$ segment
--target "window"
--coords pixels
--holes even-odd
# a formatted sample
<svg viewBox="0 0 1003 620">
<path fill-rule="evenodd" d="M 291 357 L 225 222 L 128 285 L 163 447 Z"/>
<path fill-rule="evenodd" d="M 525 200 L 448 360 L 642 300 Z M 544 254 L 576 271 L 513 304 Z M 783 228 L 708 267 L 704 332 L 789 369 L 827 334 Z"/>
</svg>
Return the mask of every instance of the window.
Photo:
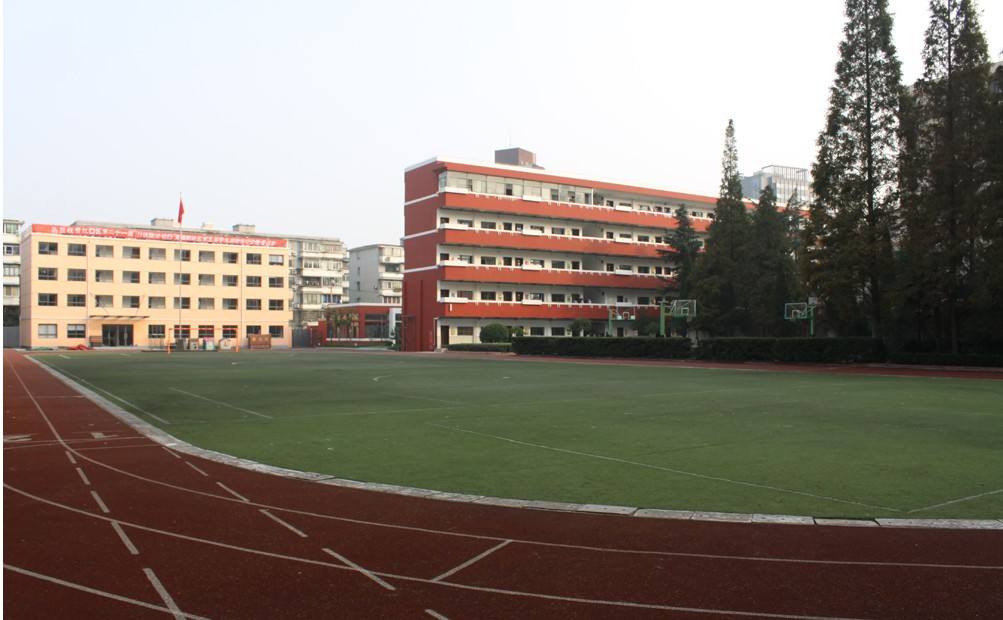
<svg viewBox="0 0 1003 620">
<path fill-rule="evenodd" d="M 284 288 L 284 277 L 268 277 L 268 284 L 269 288 Z"/>
<path fill-rule="evenodd" d="M 464 290 L 466 291 L 460 290 L 462 291 L 457 291 L 455 296 L 459 298 L 465 298 L 463 299 L 473 300 L 473 290 Z"/>
<path fill-rule="evenodd" d="M 127 308 L 140 308 L 140 296 L 122 296 L 122 307 Z"/>
<path fill-rule="evenodd" d="M 472 264 L 474 263 L 473 256 L 471 255 L 458 255 L 457 258 L 458 261 L 463 262 L 468 264 Z"/>
<path fill-rule="evenodd" d="M 439 256 L 439 260 L 442 261 L 447 261 L 450 259 L 450 255 L 447 253 L 440 253 Z"/>
<path fill-rule="evenodd" d="M 576 193 L 573 191 L 568 191 L 568 202 L 572 202 L 572 203 L 576 202 Z"/>
<path fill-rule="evenodd" d="M 526 294 L 526 299 L 536 301 L 544 301 L 544 293 L 540 292 L 530 292 Z"/>
<path fill-rule="evenodd" d="M 42 267 L 38 267 L 38 280 L 50 280 L 52 281 L 57 280 L 57 268 Z"/>
<path fill-rule="evenodd" d="M 246 310 L 262 310 L 262 304 L 260 299 L 246 299 Z"/>
<path fill-rule="evenodd" d="M 113 297 L 110 295 L 95 295 L 95 307 L 102 308 L 109 308 L 113 307 Z"/>
<path fill-rule="evenodd" d="M 571 269 L 574 270 L 578 270 L 581 268 L 580 263 L 580 261 L 571 261 Z"/>
<path fill-rule="evenodd" d="M 497 258 L 492 256 L 480 256 L 480 265 L 490 265 L 492 266 L 497 264 Z"/>
<path fill-rule="evenodd" d="M 504 184 L 504 195 L 508 196 L 512 196 L 513 194 L 513 184 L 509 183 L 505 183 L 507 184 Z"/>
<path fill-rule="evenodd" d="M 619 238 L 622 239 L 626 239 L 628 240 L 633 238 L 632 233 L 621 233 L 623 232 L 619 233 Z"/>
<path fill-rule="evenodd" d="M 148 272 L 148 284 L 166 284 L 166 274 L 163 272 Z"/>
<path fill-rule="evenodd" d="M 637 301 L 638 305 L 650 305 L 650 297 L 642 296 L 638 296 Z"/>
<path fill-rule="evenodd" d="M 497 228 L 496 222 L 492 221 L 481 221 L 479 226 L 483 229 L 494 230 Z"/>
<path fill-rule="evenodd" d="M 166 249 L 162 248 L 148 248 L 148 258 L 151 260 L 166 260 Z"/>
<path fill-rule="evenodd" d="M 190 285 L 191 281 L 191 274 L 187 273 L 174 273 L 174 285 Z"/>
<path fill-rule="evenodd" d="M 82 339 L 86 337 L 86 326 L 83 324 L 68 324 L 66 327 L 67 331 L 66 334 L 67 338 Z"/>
<path fill-rule="evenodd" d="M 86 256 L 86 245 L 77 243 L 69 243 L 68 246 L 68 255 L 73 256 Z"/>
<path fill-rule="evenodd" d="M 175 262 L 176 261 L 190 262 L 191 258 L 191 251 L 186 249 L 175 249 L 173 253 Z"/>
<path fill-rule="evenodd" d="M 132 259 L 141 259 L 141 249 L 138 247 L 125 246 L 127 247 L 123 247 L 123 258 Z"/>
<path fill-rule="evenodd" d="M 541 225 L 530 225 L 529 228 L 530 230 L 535 231 L 541 233 L 545 233 L 545 227 Z"/>
<path fill-rule="evenodd" d="M 215 309 L 215 299 L 213 298 L 200 297 L 198 300 L 198 309 L 203 310 L 211 310 Z"/>
<path fill-rule="evenodd" d="M 514 226 L 514 231 L 519 232 L 523 231 L 524 225 L 521 223 L 515 223 Z"/>
<path fill-rule="evenodd" d="M 67 270 L 67 277 L 68 281 L 86 281 L 86 270 L 82 269 L 71 269 L 73 268 Z"/>
<path fill-rule="evenodd" d="M 215 251 L 210 251 L 200 250 L 198 257 L 200 263 L 214 263 L 216 254 Z"/>
<path fill-rule="evenodd" d="M 565 328 L 563 327 L 552 327 L 551 330 L 551 335 L 554 336 L 565 336 L 566 332 Z"/>
<path fill-rule="evenodd" d="M 610 231 L 607 231 L 605 234 L 605 238 L 608 239 L 613 239 L 614 237 L 614 233 Z"/>
<path fill-rule="evenodd" d="M 238 310 L 238 299 L 234 298 L 223 298 L 222 301 L 222 308 L 225 310 Z"/>
<path fill-rule="evenodd" d="M 238 253 L 234 252 L 223 252 L 222 254 L 223 262 L 230 264 L 238 264 Z"/>
<path fill-rule="evenodd" d="M 233 325 L 224 325 L 222 328 L 222 338 L 237 338 L 237 326 Z"/>
<path fill-rule="evenodd" d="M 148 325 L 148 338 L 153 339 L 165 339 L 165 325 L 154 325 L 150 324 L 152 325 Z"/>
<path fill-rule="evenodd" d="M 447 289 L 440 289 L 440 298 L 448 298 L 450 295 L 450 291 Z"/>
<path fill-rule="evenodd" d="M 612 263 L 606 263 L 605 266 L 605 270 L 608 272 L 613 272 L 615 269 L 615 265 Z"/>
<path fill-rule="evenodd" d="M 577 228 L 572 228 L 571 231 L 571 236 L 581 236 L 581 230 Z"/>
<path fill-rule="evenodd" d="M 246 335 L 259 335 L 261 332 L 261 327 L 258 325 L 247 325 L 245 331 Z"/>
<path fill-rule="evenodd" d="M 639 234 L 637 238 L 638 243 L 639 242 L 648 242 L 651 240 L 650 239 L 649 235 L 641 235 Z"/>
<path fill-rule="evenodd" d="M 502 258 L 503 264 L 505 266 L 512 266 L 513 262 L 513 258 L 507 256 Z"/>
<path fill-rule="evenodd" d="M 513 229 L 513 224 L 510 222 L 503 222 L 503 230 L 510 231 Z"/>
<path fill-rule="evenodd" d="M 616 266 L 618 271 L 623 271 L 632 272 L 632 266 L 628 264 L 621 264 Z"/>
<path fill-rule="evenodd" d="M 261 253 L 249 253 L 245 255 L 245 260 L 246 264 L 254 265 L 258 265 L 262 264 Z"/>
<path fill-rule="evenodd" d="M 222 275 L 222 282 L 223 286 L 228 287 L 234 287 L 238 286 L 238 275 Z"/>
<path fill-rule="evenodd" d="M 496 301 L 496 292 L 490 291 L 482 291 L 480 294 L 480 299 L 486 301 Z"/>
<path fill-rule="evenodd" d="M 649 274 L 651 268 L 648 266 L 638 266 L 637 269 L 637 273 L 642 274 Z"/>
<path fill-rule="evenodd" d="M 37 334 L 39 338 L 44 338 L 48 339 L 57 337 L 57 328 L 56 324 L 38 324 Z"/>
<path fill-rule="evenodd" d="M 190 325 L 179 325 L 175 324 L 174 327 L 174 337 L 180 339 L 186 339 L 191 337 Z"/>
<path fill-rule="evenodd" d="M 4 297 L 19 297 L 20 293 L 20 286 L 14 286 L 8 285 L 3 287 L 4 291 Z"/>
<path fill-rule="evenodd" d="M 106 258 L 110 258 L 114 257 L 114 247 L 109 245 L 95 245 L 95 256 L 100 257 Z"/>
<path fill-rule="evenodd" d="M 3 273 L 4 277 L 19 277 L 20 269 L 20 265 L 15 263 L 5 263 Z"/>
<path fill-rule="evenodd" d="M 4 255 L 11 256 L 16 256 L 20 254 L 20 250 L 19 245 L 15 244 L 4 244 Z"/>
<path fill-rule="evenodd" d="M 457 329 L 457 336 L 473 336 L 474 328 L 471 326 L 459 326 L 455 329 Z"/>
<path fill-rule="evenodd" d="M 102 283 L 110 283 L 114 281 L 113 271 L 109 270 L 95 270 L 95 281 Z"/>
<path fill-rule="evenodd" d="M 43 255 L 54 255 L 58 254 L 58 244 L 53 242 L 38 242 L 38 254 Z M 51 337 L 55 337 L 54 335 Z"/>
<path fill-rule="evenodd" d="M 284 300 L 280 299 L 269 299 L 268 309 L 271 311 L 280 311 L 284 309 Z"/>
<path fill-rule="evenodd" d="M 471 228 L 475 227 L 474 226 L 474 221 L 471 219 L 457 219 L 457 224 Z"/>
<path fill-rule="evenodd" d="M 261 287 L 261 276 L 246 276 L 246 287 Z"/>
<path fill-rule="evenodd" d="M 654 273 L 659 275 L 663 273 L 663 267 L 659 266 L 655 266 L 654 269 Z"/>
<path fill-rule="evenodd" d="M 552 293 L 551 296 L 551 301 L 555 303 L 565 303 L 566 299 L 566 295 L 563 293 Z"/>
<path fill-rule="evenodd" d="M 198 338 L 207 338 L 211 339 L 215 337 L 215 329 L 213 325 L 198 325 Z"/>
<path fill-rule="evenodd" d="M 67 294 L 67 305 L 71 307 L 84 307 L 86 303 L 85 299 L 85 295 L 81 294 Z"/>
<path fill-rule="evenodd" d="M 278 265 L 280 266 L 284 264 L 284 259 L 283 255 L 279 254 L 270 254 L 268 264 L 273 266 Z"/>
<path fill-rule="evenodd" d="M 199 274 L 198 283 L 201 286 L 215 286 L 215 275 L 211 274 Z"/>
<path fill-rule="evenodd" d="M 529 258 L 531 259 L 526 259 L 526 263 L 529 265 L 535 266 L 543 268 L 545 264 L 543 259 L 533 258 Z"/>
<path fill-rule="evenodd" d="M 153 309 L 162 309 L 166 308 L 166 301 L 165 297 L 161 296 L 149 296 L 148 299 L 148 308 Z"/>
<path fill-rule="evenodd" d="M 551 233 L 554 235 L 565 235 L 565 229 L 564 227 L 560 227 L 552 226 L 551 229 Z"/>
<path fill-rule="evenodd" d="M 562 260 L 551 260 L 551 267 L 554 269 L 566 269 L 566 261 Z"/>
<path fill-rule="evenodd" d="M 450 220 L 450 218 L 448 217 L 440 217 L 439 220 L 440 225 L 443 224 L 448 224 Z"/>
<path fill-rule="evenodd" d="M 10 235 L 14 235 L 18 234 L 20 229 L 20 225 L 15 222 L 4 222 L 4 233 Z"/>
<path fill-rule="evenodd" d="M 280 325 L 272 325 L 268 327 L 269 331 L 269 335 L 273 338 L 284 338 L 284 326 Z"/>
<path fill-rule="evenodd" d="M 529 334 L 531 336 L 545 336 L 545 327 L 530 327 Z"/>
<path fill-rule="evenodd" d="M 551 188 L 553 189 L 550 189 L 550 197 L 551 201 L 559 201 L 559 190 L 555 188 Z"/>
<path fill-rule="evenodd" d="M 140 277 L 140 271 L 122 271 L 122 281 L 125 283 L 133 283 L 137 284 L 141 282 Z"/>
<path fill-rule="evenodd" d="M 38 306 L 56 306 L 58 299 L 58 295 L 49 293 L 38 293 Z"/>
<path fill-rule="evenodd" d="M 190 297 L 173 297 L 173 305 L 174 309 L 190 309 Z"/>
<path fill-rule="evenodd" d="M 502 293 L 502 297 L 503 301 L 511 302 L 513 297 L 513 293 L 510 291 L 503 291 Z"/>
</svg>

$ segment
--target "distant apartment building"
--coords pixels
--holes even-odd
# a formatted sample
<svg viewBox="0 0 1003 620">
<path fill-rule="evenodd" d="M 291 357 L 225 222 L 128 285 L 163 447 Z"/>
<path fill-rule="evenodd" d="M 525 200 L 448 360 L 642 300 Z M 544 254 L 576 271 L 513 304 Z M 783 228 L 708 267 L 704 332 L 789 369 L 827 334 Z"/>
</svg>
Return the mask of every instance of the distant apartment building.
<svg viewBox="0 0 1003 620">
<path fill-rule="evenodd" d="M 787 166 L 770 165 L 762 168 L 751 175 L 742 178 L 742 185 L 743 197 L 755 201 L 759 199 L 761 191 L 770 185 L 773 189 L 779 203 L 789 203 L 793 197 L 805 204 L 809 203 L 814 199 L 811 190 L 811 177 L 809 169 Z"/>
<path fill-rule="evenodd" d="M 517 159 L 531 165 L 474 162 L 437 157 L 405 169 L 405 265 L 402 325 L 404 349 L 412 351 L 434 350 L 453 343 L 478 342 L 481 328 L 497 322 L 535 336 L 571 336 L 569 325 L 576 319 L 584 319 L 605 330 L 612 325 L 612 337 L 637 334 L 633 319 L 641 315 L 655 316 L 673 274 L 668 236 L 677 225 L 673 212 L 680 206 L 686 209 L 698 234 L 704 234 L 712 220 L 717 198 L 636 186 L 545 171 L 524 154 Z"/>
<path fill-rule="evenodd" d="M 3 343 L 5 347 L 14 347 L 19 346 L 20 282 L 21 259 L 20 254 L 20 232 L 24 222 L 16 219 L 3 219 L 3 244 L 4 251 L 3 262 Z"/>
<path fill-rule="evenodd" d="M 294 327 L 303 327 L 323 319 L 325 306 L 343 303 L 347 299 L 348 285 L 347 253 L 344 244 L 338 239 L 334 238 L 287 235 L 282 238 L 288 239 L 290 251 L 290 279 L 292 295 L 293 323 Z"/>
<path fill-rule="evenodd" d="M 403 275 L 404 267 L 404 251 L 402 245 L 386 244 L 373 244 L 350 249 L 349 275 L 350 285 L 349 302 L 356 303 L 401 305 L 402 300 Z"/>
<path fill-rule="evenodd" d="M 272 347 L 290 346 L 291 303 L 289 243 L 283 238 L 201 229 L 177 228 L 171 220 L 155 220 L 152 226 L 76 222 L 70 226 L 32 224 L 21 238 L 22 279 L 20 338 L 23 347 L 71 347 L 81 345 L 126 346 L 153 346 L 169 341 L 227 341 L 245 347 L 251 335 L 270 334 Z"/>
</svg>

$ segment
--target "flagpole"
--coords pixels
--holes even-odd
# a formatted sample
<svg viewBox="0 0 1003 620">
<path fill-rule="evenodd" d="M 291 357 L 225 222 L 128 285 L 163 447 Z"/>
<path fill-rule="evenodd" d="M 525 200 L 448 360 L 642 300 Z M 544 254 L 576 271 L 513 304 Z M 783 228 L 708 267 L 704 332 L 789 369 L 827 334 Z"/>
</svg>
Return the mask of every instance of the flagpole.
<svg viewBox="0 0 1003 620">
<path fill-rule="evenodd" d="M 182 193 L 179 191 L 178 234 L 178 323 L 175 332 L 182 326 L 182 310 L 183 306 L 182 289 L 182 260 L 183 256 L 182 233 L 181 231 L 183 218 L 183 200 Z M 174 335 L 177 337 L 177 333 Z"/>
</svg>

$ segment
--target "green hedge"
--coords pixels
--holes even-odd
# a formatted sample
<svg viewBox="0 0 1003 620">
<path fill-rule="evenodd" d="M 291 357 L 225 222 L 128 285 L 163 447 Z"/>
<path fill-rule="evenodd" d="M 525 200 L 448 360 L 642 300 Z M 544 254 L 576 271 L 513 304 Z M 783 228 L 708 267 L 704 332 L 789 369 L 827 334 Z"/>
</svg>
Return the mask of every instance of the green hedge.
<svg viewBox="0 0 1003 620">
<path fill-rule="evenodd" d="M 910 353 L 900 352 L 889 355 L 888 361 L 892 363 L 918 365 L 953 366 L 991 367 L 1003 367 L 1003 355 L 983 354 L 920 353 Z"/>
<path fill-rule="evenodd" d="M 510 352 L 512 349 L 512 344 L 505 342 L 497 343 L 474 343 L 452 344 L 447 347 L 449 351 L 469 351 L 492 352 Z"/>
<path fill-rule="evenodd" d="M 640 358 L 687 358 L 690 354 L 691 342 L 686 338 L 627 337 L 623 338 L 597 337 L 521 337 L 512 339 L 512 349 L 516 354 L 531 355 L 548 355 L 590 357 Z"/>
<path fill-rule="evenodd" d="M 864 363 L 884 361 L 885 357 L 883 344 L 879 339 L 850 337 L 844 338 L 705 338 L 700 341 L 694 355 L 699 359 L 729 361 L 819 362 L 838 363 Z"/>
</svg>

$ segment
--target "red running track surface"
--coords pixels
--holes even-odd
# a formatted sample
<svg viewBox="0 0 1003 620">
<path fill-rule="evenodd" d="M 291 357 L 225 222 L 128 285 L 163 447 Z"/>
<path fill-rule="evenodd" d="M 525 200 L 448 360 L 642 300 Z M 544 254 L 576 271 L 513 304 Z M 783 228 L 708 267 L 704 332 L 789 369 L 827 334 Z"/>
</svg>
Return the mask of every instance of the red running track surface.
<svg viewBox="0 0 1003 620">
<path fill-rule="evenodd" d="M 4 352 L 4 435 L 30 437 L 29 441 L 4 443 L 4 613 L 8 618 L 453 618 L 745 618 L 1003 618 L 1003 531 L 910 529 L 698 522 L 488 506 L 386 494 L 261 473 L 169 450 L 120 421 L 20 354 Z"/>
</svg>

